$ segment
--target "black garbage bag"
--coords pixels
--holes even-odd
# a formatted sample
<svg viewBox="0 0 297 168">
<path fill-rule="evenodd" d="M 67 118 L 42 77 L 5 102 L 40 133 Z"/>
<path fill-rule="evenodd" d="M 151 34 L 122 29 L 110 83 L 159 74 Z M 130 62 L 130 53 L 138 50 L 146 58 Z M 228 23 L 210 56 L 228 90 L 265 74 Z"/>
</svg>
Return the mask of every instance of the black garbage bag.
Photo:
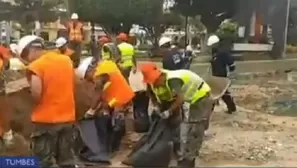
<svg viewBox="0 0 297 168">
<path fill-rule="evenodd" d="M 107 116 L 102 116 L 94 119 L 82 120 L 78 123 L 78 126 L 80 134 L 80 138 L 81 138 L 84 145 L 83 149 L 81 150 L 79 154 L 82 159 L 86 161 L 110 164 L 110 142 L 109 144 L 110 134 L 109 128 L 110 118 Z"/>
<path fill-rule="evenodd" d="M 132 151 L 128 156 L 128 158 L 122 163 L 124 164 L 135 167 L 168 167 L 170 163 L 171 159 L 171 155 L 173 150 L 172 135 L 172 131 L 168 123 L 168 120 L 156 119 L 155 119 L 150 128 L 149 132 L 141 138 L 138 142 L 134 147 Z"/>
<path fill-rule="evenodd" d="M 133 99 L 133 109 L 134 127 L 134 131 L 138 133 L 144 133 L 148 131 L 150 126 L 150 119 L 148 114 L 149 98 L 146 93 L 147 92 L 136 92 L 135 96 Z"/>
</svg>

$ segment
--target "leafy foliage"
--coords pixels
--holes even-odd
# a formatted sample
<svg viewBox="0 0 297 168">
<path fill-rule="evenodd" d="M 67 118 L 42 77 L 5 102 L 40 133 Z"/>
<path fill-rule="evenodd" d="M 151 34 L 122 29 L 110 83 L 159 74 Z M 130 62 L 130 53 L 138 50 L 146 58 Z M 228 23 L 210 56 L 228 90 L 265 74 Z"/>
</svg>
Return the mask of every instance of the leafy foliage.
<svg viewBox="0 0 297 168">
<path fill-rule="evenodd" d="M 210 32 L 215 32 L 216 30 L 219 26 L 222 21 L 233 16 L 235 12 L 237 3 L 236 4 L 236 0 L 175 0 L 175 4 L 173 8 L 172 7 L 173 10 L 178 12 L 185 16 L 195 16 L 200 15 L 201 17 L 201 21 L 206 27 L 209 33 Z"/>
<path fill-rule="evenodd" d="M 82 21 L 90 21 L 95 23 L 99 23 L 108 29 L 111 29 L 111 31 L 116 32 L 120 30 L 123 31 L 129 31 L 133 23 L 150 29 L 153 26 L 168 25 L 181 24 L 180 16 L 176 14 L 163 14 L 162 10 L 163 2 L 162 0 L 68 0 L 71 8 L 71 12 L 76 12 L 80 17 Z"/>
<path fill-rule="evenodd" d="M 227 22 L 223 22 L 219 27 L 219 29 L 218 29 L 216 34 L 221 38 L 219 39 L 229 39 L 233 41 L 234 39 L 235 41 L 238 36 L 237 31 L 238 27 L 237 23 L 230 21 L 225 21 Z"/>
<path fill-rule="evenodd" d="M 0 20 L 12 20 L 19 21 L 22 23 L 29 23 L 36 20 L 43 22 L 47 22 L 54 21 L 58 18 L 59 13 L 56 7 L 63 2 L 59 0 L 14 0 L 14 3 L 9 3 L 0 1 L 0 5 L 1 15 Z"/>
</svg>

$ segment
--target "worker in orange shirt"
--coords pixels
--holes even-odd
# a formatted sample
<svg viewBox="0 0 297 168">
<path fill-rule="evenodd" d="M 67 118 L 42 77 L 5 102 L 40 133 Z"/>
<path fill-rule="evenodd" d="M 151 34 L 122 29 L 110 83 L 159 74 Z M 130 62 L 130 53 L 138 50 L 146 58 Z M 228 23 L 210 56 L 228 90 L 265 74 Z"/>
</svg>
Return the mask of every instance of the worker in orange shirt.
<svg viewBox="0 0 297 168">
<path fill-rule="evenodd" d="M 78 68 L 76 69 L 76 73 L 78 77 L 94 83 L 95 85 L 94 95 L 92 101 L 90 109 L 85 113 L 85 117 L 89 118 L 95 115 L 97 111 L 102 110 L 102 107 L 105 111 L 107 110 L 112 116 L 116 118 L 121 117 L 124 124 L 123 116 L 121 112 L 125 111 L 125 108 L 128 107 L 134 96 L 134 93 L 125 79 L 122 74 L 115 62 L 108 60 L 104 60 L 99 62 L 95 61 L 93 57 L 89 57 L 82 61 L 82 62 Z M 125 127 L 123 127 L 121 132 L 124 133 L 118 138 L 119 142 L 125 132 Z M 118 148 L 118 146 L 114 148 Z"/>
<path fill-rule="evenodd" d="M 13 140 L 13 134 L 11 129 L 10 128 L 10 115 L 8 114 L 9 110 L 9 105 L 6 99 L 5 84 L 5 69 L 6 71 L 9 67 L 9 58 L 10 52 L 9 54 L 9 49 L 4 46 L 1 45 L 0 48 L 0 136 L 4 143 L 4 145 L 8 146 L 8 145 L 12 144 Z"/>
<path fill-rule="evenodd" d="M 106 105 L 111 108 L 119 109 L 123 109 L 127 105 L 128 105 L 134 96 L 134 92 L 124 78 L 116 64 L 112 61 L 108 60 L 104 60 L 99 62 L 93 61 L 94 59 L 91 57 L 85 58 L 76 70 L 76 74 L 78 77 L 86 80 L 95 83 L 95 92 L 92 103 L 91 108 L 85 114 L 93 116 L 96 111 L 99 104 Z"/>
<path fill-rule="evenodd" d="M 57 167 L 66 163 L 75 165 L 71 162 L 76 158 L 73 152 L 73 124 L 75 120 L 74 84 L 74 73 L 72 63 L 69 57 L 66 57 L 53 51 L 46 52 L 44 49 L 43 39 L 37 36 L 32 35 L 28 35 L 21 38 L 18 43 L 18 48 L 17 50 L 19 57 L 27 67 L 27 78 L 29 83 L 32 96 L 36 104 L 31 114 L 31 120 L 34 126 L 31 137 L 31 150 L 33 155 L 39 158 L 41 167 Z"/>
<path fill-rule="evenodd" d="M 81 46 L 84 39 L 84 37 L 83 24 L 79 21 L 78 20 L 79 18 L 77 13 L 73 13 L 71 16 L 71 20 L 68 22 L 67 27 L 69 43 L 71 49 L 75 51 L 77 57 L 73 58 L 75 60 L 76 64 L 79 64 L 81 53 Z"/>
<path fill-rule="evenodd" d="M 69 56 L 73 63 L 74 68 L 78 67 L 78 63 L 80 63 L 74 60 L 77 58 L 76 54 L 73 50 L 68 47 L 68 45 L 67 40 L 63 37 L 59 37 L 55 42 L 56 47 L 61 54 Z"/>
</svg>

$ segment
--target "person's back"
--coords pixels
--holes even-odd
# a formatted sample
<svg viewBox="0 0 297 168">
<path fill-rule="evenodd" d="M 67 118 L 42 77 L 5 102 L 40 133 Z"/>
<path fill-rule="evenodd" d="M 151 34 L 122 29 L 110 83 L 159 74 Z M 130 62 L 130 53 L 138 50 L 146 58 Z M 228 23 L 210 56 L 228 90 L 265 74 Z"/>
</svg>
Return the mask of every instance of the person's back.
<svg viewBox="0 0 297 168">
<path fill-rule="evenodd" d="M 41 78 L 42 82 L 42 93 L 40 101 L 35 108 L 32 114 L 32 122 L 51 123 L 63 123 L 75 121 L 74 89 L 74 75 L 72 63 L 69 57 L 64 56 L 53 52 L 47 52 L 38 59 L 30 64 L 28 68 L 39 77 Z"/>
<path fill-rule="evenodd" d="M 222 77 L 226 77 L 228 76 L 228 72 L 231 71 L 231 72 L 234 71 L 235 68 L 234 59 L 230 53 L 228 52 L 223 52 L 217 51 L 219 52 L 214 52 L 213 55 L 211 62 L 212 74 L 214 76 Z"/>
<path fill-rule="evenodd" d="M 184 65 L 181 53 L 176 49 L 174 48 L 170 49 L 168 49 L 165 53 L 162 60 L 163 68 L 169 70 L 178 70 L 183 68 L 183 63 Z"/>
</svg>

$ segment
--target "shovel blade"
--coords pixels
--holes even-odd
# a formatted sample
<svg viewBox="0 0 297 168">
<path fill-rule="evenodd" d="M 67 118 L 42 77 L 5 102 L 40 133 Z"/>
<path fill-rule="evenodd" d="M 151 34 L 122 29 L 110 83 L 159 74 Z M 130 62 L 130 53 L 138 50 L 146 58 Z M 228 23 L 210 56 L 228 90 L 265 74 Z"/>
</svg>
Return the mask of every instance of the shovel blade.
<svg viewBox="0 0 297 168">
<path fill-rule="evenodd" d="M 205 77 L 205 82 L 210 86 L 211 90 L 211 96 L 213 100 L 217 100 L 220 99 L 229 87 L 231 83 L 231 80 L 228 78 L 222 77 L 209 76 Z"/>
</svg>

